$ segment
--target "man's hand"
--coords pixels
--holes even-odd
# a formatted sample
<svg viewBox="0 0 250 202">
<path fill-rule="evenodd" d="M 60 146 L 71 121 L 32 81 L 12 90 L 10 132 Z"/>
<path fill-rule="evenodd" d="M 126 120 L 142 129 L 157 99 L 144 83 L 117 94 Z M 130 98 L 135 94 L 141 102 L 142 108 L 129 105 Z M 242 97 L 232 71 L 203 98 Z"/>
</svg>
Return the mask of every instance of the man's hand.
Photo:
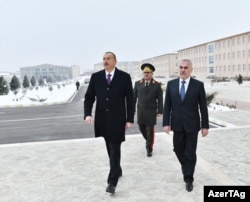
<svg viewBox="0 0 250 202">
<path fill-rule="evenodd" d="M 86 123 L 91 124 L 93 123 L 93 118 L 90 116 L 86 116 L 85 121 Z"/>
<path fill-rule="evenodd" d="M 157 117 L 161 117 L 163 115 L 161 114 L 157 114 Z"/>
<path fill-rule="evenodd" d="M 170 126 L 164 126 L 163 129 L 164 132 L 168 134 L 169 134 L 170 130 L 171 130 Z"/>
<path fill-rule="evenodd" d="M 127 122 L 126 121 L 125 130 L 126 130 L 132 127 L 133 125 L 133 123 Z"/>
<path fill-rule="evenodd" d="M 201 131 L 202 137 L 206 137 L 208 134 L 208 129 L 202 128 Z"/>
</svg>

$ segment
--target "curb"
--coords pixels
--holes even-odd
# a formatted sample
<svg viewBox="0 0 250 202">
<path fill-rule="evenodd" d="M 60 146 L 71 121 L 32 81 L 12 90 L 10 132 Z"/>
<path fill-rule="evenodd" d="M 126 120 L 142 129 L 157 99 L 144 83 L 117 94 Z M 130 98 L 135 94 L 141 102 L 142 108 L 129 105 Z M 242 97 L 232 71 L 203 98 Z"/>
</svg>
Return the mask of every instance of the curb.
<svg viewBox="0 0 250 202">
<path fill-rule="evenodd" d="M 229 127 L 234 126 L 236 125 L 228 123 L 224 121 L 223 121 L 210 117 L 209 118 L 209 122 L 214 123 L 212 124 L 218 125 L 224 127 Z"/>
<path fill-rule="evenodd" d="M 4 105 L 0 105 L 0 109 L 3 108 L 10 108 L 25 107 L 30 107 L 43 106 L 56 105 L 69 103 L 73 100 L 77 93 L 77 91 L 76 91 L 70 96 L 69 97 L 69 98 L 63 101 L 46 102 L 42 103 L 40 102 L 25 104 L 18 104 Z"/>
</svg>

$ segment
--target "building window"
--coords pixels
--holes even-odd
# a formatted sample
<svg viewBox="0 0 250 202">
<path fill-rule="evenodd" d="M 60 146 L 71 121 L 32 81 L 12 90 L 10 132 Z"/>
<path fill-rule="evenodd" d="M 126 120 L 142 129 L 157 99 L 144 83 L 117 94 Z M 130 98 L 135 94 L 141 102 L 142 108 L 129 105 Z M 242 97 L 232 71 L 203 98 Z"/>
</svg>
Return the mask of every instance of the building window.
<svg viewBox="0 0 250 202">
<path fill-rule="evenodd" d="M 209 73 L 214 73 L 214 67 L 209 67 Z"/>
<path fill-rule="evenodd" d="M 239 50 L 237 54 L 238 58 L 240 58 L 240 52 Z"/>
<path fill-rule="evenodd" d="M 228 53 L 228 59 L 230 59 L 230 53 Z"/>
<path fill-rule="evenodd" d="M 213 53 L 214 51 L 214 45 L 209 45 L 209 53 Z"/>
<path fill-rule="evenodd" d="M 241 70 L 241 65 L 238 65 L 238 72 L 242 71 Z"/>
<path fill-rule="evenodd" d="M 214 62 L 214 56 L 209 56 L 209 64 L 213 64 Z"/>
<path fill-rule="evenodd" d="M 243 72 L 247 71 L 246 70 L 246 66 L 247 65 L 243 64 Z"/>
<path fill-rule="evenodd" d="M 245 51 L 242 51 L 242 58 L 245 58 Z"/>
</svg>

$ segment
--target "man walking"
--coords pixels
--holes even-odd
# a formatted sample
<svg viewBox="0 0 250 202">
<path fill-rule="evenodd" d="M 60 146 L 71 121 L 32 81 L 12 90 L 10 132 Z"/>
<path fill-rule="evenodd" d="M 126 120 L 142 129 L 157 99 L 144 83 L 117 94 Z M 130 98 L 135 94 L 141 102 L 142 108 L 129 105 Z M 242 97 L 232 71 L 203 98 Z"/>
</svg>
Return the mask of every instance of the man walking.
<svg viewBox="0 0 250 202">
<path fill-rule="evenodd" d="M 146 63 L 141 65 L 141 69 L 143 72 L 143 79 L 139 80 L 140 81 L 135 82 L 134 91 L 134 98 L 135 106 L 137 102 L 137 122 L 139 126 L 139 129 L 143 136 L 146 141 L 146 146 L 147 156 L 150 157 L 152 156 L 154 140 L 154 126 L 157 121 L 157 116 L 161 116 L 163 111 L 163 95 L 160 83 L 153 79 L 153 72 L 155 71 L 155 67 L 150 63 Z"/>
<path fill-rule="evenodd" d="M 208 114 L 204 84 L 198 80 L 194 79 L 190 76 L 192 71 L 192 63 L 189 59 L 181 60 L 179 67 L 179 72 L 180 78 L 174 79 L 168 82 L 166 92 L 163 116 L 163 130 L 168 134 L 172 129 L 174 133 L 173 140 L 174 151 L 181 165 L 182 172 L 187 191 L 192 191 L 194 178 L 193 175 L 195 170 L 196 160 L 196 154 L 198 134 L 200 130 L 203 137 L 207 136 L 209 127 Z"/>
<path fill-rule="evenodd" d="M 92 112 L 93 103 L 96 101 L 95 119 L 94 123 L 95 137 L 104 137 L 105 142 L 110 164 L 110 169 L 107 181 L 108 185 L 105 192 L 114 193 L 118 182 L 118 178 L 122 175 L 122 169 L 120 164 L 121 152 L 121 144 L 125 139 L 125 130 L 131 127 L 134 120 L 134 113 L 133 92 L 132 83 L 130 75 L 116 68 L 116 55 L 111 52 L 106 52 L 103 57 L 103 62 L 104 70 L 102 70 L 92 74 L 88 88 L 85 95 L 84 108 L 84 118 L 87 123 L 93 123 Z"/>
<path fill-rule="evenodd" d="M 77 90 L 79 90 L 80 82 L 78 81 L 76 81 L 76 86 Z"/>
</svg>

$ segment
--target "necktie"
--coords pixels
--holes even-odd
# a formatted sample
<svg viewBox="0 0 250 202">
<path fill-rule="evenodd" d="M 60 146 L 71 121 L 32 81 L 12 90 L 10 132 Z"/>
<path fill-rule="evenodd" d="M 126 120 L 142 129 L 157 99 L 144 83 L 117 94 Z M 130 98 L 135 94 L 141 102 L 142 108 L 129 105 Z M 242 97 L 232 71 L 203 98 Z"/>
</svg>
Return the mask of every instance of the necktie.
<svg viewBox="0 0 250 202">
<path fill-rule="evenodd" d="M 182 82 L 181 80 L 182 86 L 181 84 L 180 95 L 181 99 L 183 102 L 185 95 L 185 82 L 187 82 L 183 80 Z"/>
<path fill-rule="evenodd" d="M 107 76 L 107 80 L 108 86 L 110 84 L 111 80 L 111 74 L 108 74 Z"/>
<path fill-rule="evenodd" d="M 145 84 L 145 88 L 147 88 L 149 84 L 149 82 L 146 82 Z"/>
</svg>

